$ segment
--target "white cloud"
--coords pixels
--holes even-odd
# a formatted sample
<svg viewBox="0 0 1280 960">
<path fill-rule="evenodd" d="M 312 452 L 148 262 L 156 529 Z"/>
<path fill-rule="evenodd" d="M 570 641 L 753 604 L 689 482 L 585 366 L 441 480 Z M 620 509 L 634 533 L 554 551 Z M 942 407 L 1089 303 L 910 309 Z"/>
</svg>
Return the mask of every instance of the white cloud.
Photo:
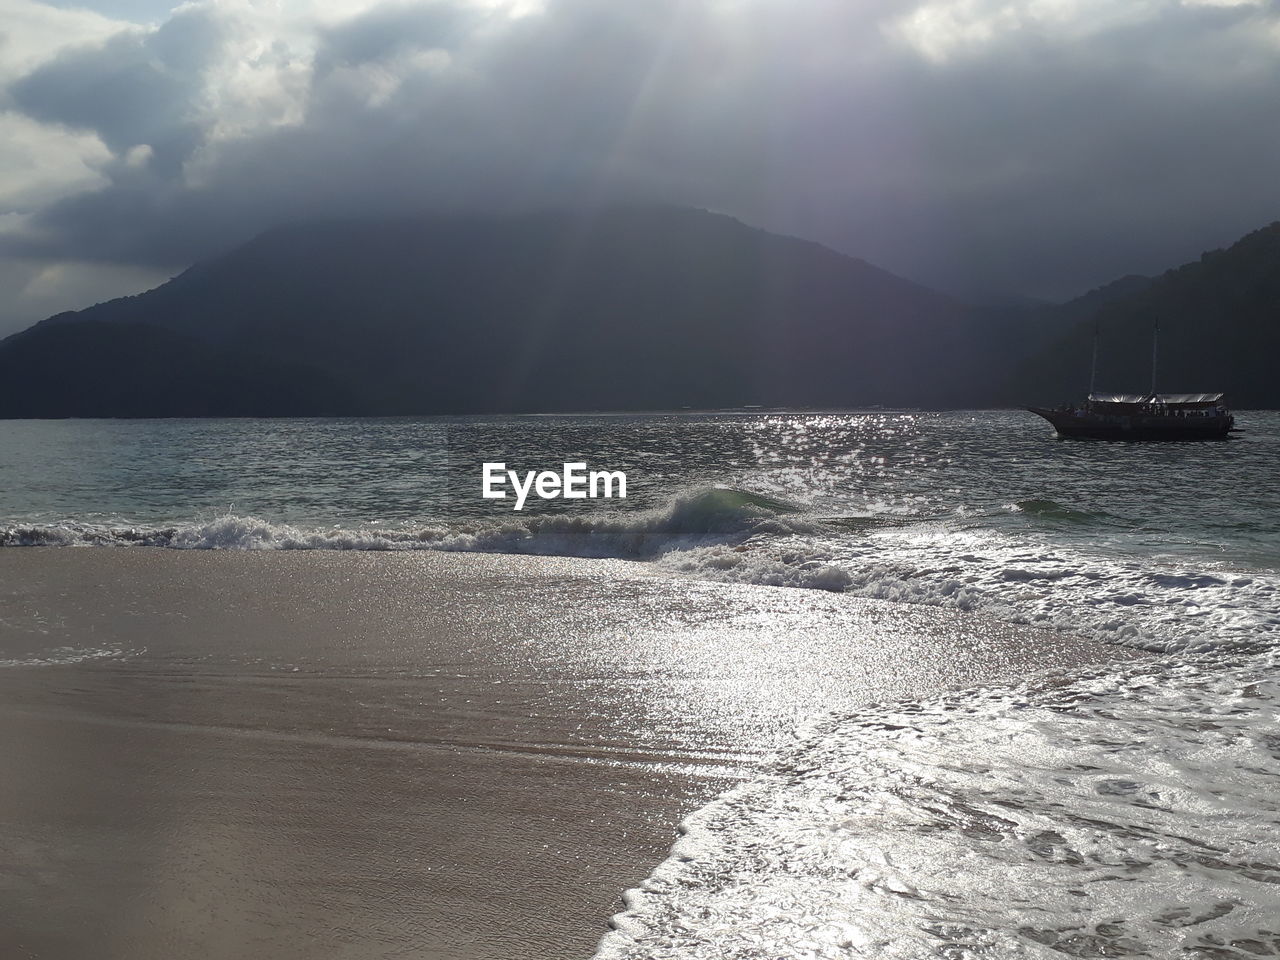
<svg viewBox="0 0 1280 960">
<path fill-rule="evenodd" d="M 111 154 L 96 136 L 39 123 L 16 112 L 9 111 L 0 113 L 0 213 L 29 212 L 70 193 L 106 187 L 110 181 L 101 171 L 111 158 Z"/>
<path fill-rule="evenodd" d="M 64 49 L 79 45 L 98 43 L 115 33 L 130 26 L 125 22 L 109 18 L 85 9 L 64 9 L 31 0 L 0 0 L 0 84 L 7 83 Z"/>
<path fill-rule="evenodd" d="M 905 42 L 928 60 L 941 64 L 956 56 L 980 56 L 988 53 L 992 45 L 1022 43 L 1029 41 L 1075 42 L 1112 31 L 1131 28 L 1156 19 L 1164 9 L 1178 6 L 1182 0 L 1083 0 L 930 0 L 889 23 L 887 33 Z"/>
</svg>

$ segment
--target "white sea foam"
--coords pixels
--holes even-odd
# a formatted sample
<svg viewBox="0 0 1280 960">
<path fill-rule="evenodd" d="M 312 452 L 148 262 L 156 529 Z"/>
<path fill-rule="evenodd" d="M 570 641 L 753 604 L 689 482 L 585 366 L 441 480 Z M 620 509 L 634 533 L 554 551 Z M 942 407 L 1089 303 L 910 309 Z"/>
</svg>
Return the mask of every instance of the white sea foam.
<svg viewBox="0 0 1280 960">
<path fill-rule="evenodd" d="M 171 526 L 136 526 L 72 521 L 48 524 L 16 524 L 0 529 L 0 546 L 146 546 L 182 549 L 247 550 L 403 550 L 426 549 L 581 556 L 647 557 L 699 543 L 739 541 L 749 536 L 791 535 L 819 530 L 819 523 L 800 517 L 792 505 L 757 494 L 725 488 L 710 488 L 683 494 L 658 508 L 620 512 L 563 513 L 389 528 L 302 527 L 232 514 Z"/>
<path fill-rule="evenodd" d="M 1280 640 L 1280 577 L 1273 570 L 1236 570 L 1205 564 L 1191 568 L 1185 559 L 1140 557 L 1086 552 L 1068 545 L 944 523 L 927 523 L 906 527 L 882 527 L 860 536 L 796 536 L 735 546 L 712 544 L 666 553 L 658 562 L 676 572 L 717 580 L 825 588 L 873 598 L 973 611 L 1008 621 L 1058 629 L 1102 641 L 1161 651 L 1249 646 Z"/>
<path fill-rule="evenodd" d="M 77 523 L 19 526 L 0 530 L 0 545 L 104 545 L 233 550 L 442 550 L 648 560 L 671 573 L 713 580 L 835 591 L 899 602 L 944 606 L 1156 651 L 1221 648 L 1267 642 L 1280 636 L 1280 575 L 1269 569 L 1242 570 L 1185 558 L 1141 556 L 1087 550 L 1050 531 L 1003 531 L 968 518 L 907 523 L 894 514 L 822 522 L 787 503 L 743 491 L 716 488 L 689 492 L 658 508 L 608 513 L 579 512 L 389 528 L 298 527 L 234 514 L 166 528 Z M 1050 524 L 1105 524 L 1106 520 L 1037 500 L 1010 507 Z"/>
<path fill-rule="evenodd" d="M 99 660 L 109 660 L 124 659 L 138 652 L 120 647 L 114 646 L 98 648 L 58 647 L 27 656 L 0 658 L 0 668 L 67 665 Z"/>
<path fill-rule="evenodd" d="M 874 709 L 833 722 L 782 758 L 772 770 L 692 816 L 671 858 L 625 899 L 628 909 L 601 945 L 599 960 L 666 958 L 925 958 L 1186 957 L 1245 958 L 1280 954 L 1280 684 L 1274 652 L 1223 661 L 1207 658 L 1142 664 L 1117 673 L 1099 673 L 1060 685 L 950 694 L 931 701 Z"/>
</svg>

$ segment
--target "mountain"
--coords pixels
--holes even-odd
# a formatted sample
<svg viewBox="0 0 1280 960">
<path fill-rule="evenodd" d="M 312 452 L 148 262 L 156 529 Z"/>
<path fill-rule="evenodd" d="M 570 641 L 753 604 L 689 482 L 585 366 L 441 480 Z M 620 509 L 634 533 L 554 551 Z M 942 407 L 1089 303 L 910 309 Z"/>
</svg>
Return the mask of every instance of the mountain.
<svg viewBox="0 0 1280 960">
<path fill-rule="evenodd" d="M 1091 318 L 1101 309 L 1113 303 L 1127 298 L 1148 289 L 1153 282 L 1153 278 L 1140 275 L 1127 275 L 1092 290 L 1062 305 L 1058 311 L 1060 316 L 1078 319 Z"/>
<path fill-rule="evenodd" d="M 130 322 L 110 323 L 74 320 L 64 317 L 56 323 L 46 323 L 8 338 L 0 347 L 0 410 L 8 417 L 73 417 L 324 415 L 344 412 L 355 404 L 348 387 L 316 370 L 282 361 L 216 348 L 183 334 Z"/>
<path fill-rule="evenodd" d="M 1234 406 L 1280 408 L 1280 379 L 1276 375 L 1280 346 L 1280 226 L 1278 222 L 1249 234 L 1226 249 L 1213 250 L 1156 278 L 1128 278 L 1104 297 L 1097 291 L 1059 309 L 1063 317 L 1073 321 L 1071 328 L 1025 363 L 1006 392 L 1032 401 L 1047 402 L 1085 395 L 1088 386 L 1094 324 L 1099 330 L 1098 391 L 1143 392 L 1151 386 L 1152 329 L 1159 323 L 1158 391 L 1175 393 L 1225 391 Z"/>
<path fill-rule="evenodd" d="M 32 376 L 0 393 L 0 415 L 173 415 L 241 409 L 274 413 L 426 414 L 773 405 L 945 404 L 974 396 L 974 374 L 987 350 L 970 309 L 952 299 L 817 244 L 753 229 L 727 216 L 680 208 L 634 206 L 597 213 L 310 223 L 279 227 L 146 293 L 54 317 L 0 344 L 0 370 L 28 364 L 61 386 L 51 389 Z M 116 378 L 145 380 L 165 372 L 129 393 Z M 253 401 L 233 402 L 234 383 L 241 384 Z"/>
<path fill-rule="evenodd" d="M 1280 407 L 1280 385 L 1273 373 L 1280 335 L 1280 223 L 1156 278 L 1127 276 L 1062 306 L 1018 303 L 972 307 L 809 241 L 775 235 L 704 210 L 631 206 L 599 212 L 307 223 L 279 227 L 148 292 L 51 318 L 0 343 L 0 416 L 389 415 L 781 406 L 996 406 L 1079 398 L 1087 390 L 1093 325 L 1101 325 L 1098 390 L 1143 391 L 1150 383 L 1150 330 L 1161 321 L 1159 388 L 1170 392 L 1228 391 L 1236 405 Z"/>
</svg>

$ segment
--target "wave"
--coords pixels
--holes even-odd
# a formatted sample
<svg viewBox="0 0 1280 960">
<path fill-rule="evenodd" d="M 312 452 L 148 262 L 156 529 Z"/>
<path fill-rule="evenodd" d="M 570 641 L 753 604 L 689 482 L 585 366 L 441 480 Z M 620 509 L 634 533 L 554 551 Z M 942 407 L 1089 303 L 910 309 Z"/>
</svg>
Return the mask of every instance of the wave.
<svg viewBox="0 0 1280 960">
<path fill-rule="evenodd" d="M 657 508 L 610 513 L 537 515 L 402 528 L 305 528 L 232 514 L 187 524 L 147 527 L 72 522 L 0 528 L 0 546 L 101 545 L 223 550 L 429 550 L 644 560 L 670 574 L 724 582 L 832 591 L 892 602 L 940 606 L 1158 652 L 1255 646 L 1280 639 L 1280 575 L 1270 570 L 1195 569 L 1180 561 L 1089 552 L 1043 531 L 1010 531 L 975 525 L 973 520 L 903 522 L 902 517 L 816 518 L 795 504 L 743 490 L 719 487 L 692 490 Z M 1066 510 L 1050 501 L 1026 501 L 1054 515 Z"/>
<path fill-rule="evenodd" d="M 1152 651 L 1250 649 L 1280 643 L 1280 577 L 1272 570 L 1187 569 L 1173 561 L 1089 553 L 1058 543 L 1041 543 L 987 529 L 965 529 L 943 524 L 926 524 L 911 528 L 885 528 L 865 537 L 797 536 L 743 547 L 720 544 L 697 545 L 656 558 L 656 564 L 678 574 L 716 581 L 821 588 L 867 598 L 973 612 L 1007 622 L 1055 630 L 1099 641 Z"/>
<path fill-rule="evenodd" d="M 497 521 L 470 521 L 411 528 L 310 528 L 231 514 L 189 524 L 138 526 L 68 522 L 49 524 L 14 525 L 0 529 L 0 547 L 37 546 L 141 546 L 180 549 L 240 550 L 443 550 L 602 557 L 649 558 L 686 545 L 737 542 L 759 535 L 790 535 L 816 531 L 817 523 L 804 518 L 796 505 L 748 491 L 717 487 L 691 491 L 656 509 L 614 513 L 578 515 L 555 514 Z"/>
<path fill-rule="evenodd" d="M 1089 526 L 1128 526 L 1123 519 L 1105 511 L 1089 511 L 1072 508 L 1050 499 L 1028 499 L 1009 504 L 1008 510 L 1034 520 L 1039 520 L 1070 525 Z"/>
<path fill-rule="evenodd" d="M 1199 956 L 1270 956 L 1277 946 L 1274 918 L 1280 914 L 1280 845 L 1277 841 L 1280 746 L 1271 723 L 1280 706 L 1279 657 L 1273 652 L 1226 661 L 1208 658 L 1143 663 L 997 691 L 961 691 L 832 720 L 779 759 L 764 775 L 732 791 L 688 819 L 670 858 L 637 890 L 629 891 L 597 960 L 795 956 L 919 960 L 926 957 Z"/>
</svg>

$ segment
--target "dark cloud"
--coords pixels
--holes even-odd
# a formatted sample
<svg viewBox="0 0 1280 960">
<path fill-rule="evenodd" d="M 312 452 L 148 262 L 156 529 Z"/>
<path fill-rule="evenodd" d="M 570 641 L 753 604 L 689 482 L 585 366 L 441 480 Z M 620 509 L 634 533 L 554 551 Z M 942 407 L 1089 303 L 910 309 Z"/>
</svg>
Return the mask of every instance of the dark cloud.
<svg viewBox="0 0 1280 960">
<path fill-rule="evenodd" d="M 94 131 L 113 152 L 122 153 L 137 145 L 149 145 L 155 164 L 170 175 L 180 172 L 182 164 L 202 140 L 202 131 L 191 115 L 192 105 L 203 94 L 205 73 L 219 60 L 226 38 L 221 20 L 209 10 L 183 7 L 154 32 L 131 31 L 115 35 L 98 48 L 68 50 L 15 83 L 9 91 L 12 104 L 34 119 Z"/>
<path fill-rule="evenodd" d="M 106 186 L 41 208 L 15 249 L 23 254 L 181 267 L 280 221 L 333 215 L 509 209 L 637 197 L 709 206 L 769 228 L 810 236 L 915 278 L 956 289 L 1066 295 L 1127 272 L 1162 269 L 1280 215 L 1280 126 L 1273 119 L 1280 86 L 1280 30 L 1271 7 L 941 2 L 908 10 L 897 4 L 772 3 L 694 4 L 666 0 L 637 4 L 552 0 L 544 10 L 513 18 L 503 10 L 458 3 L 380 5 L 317 30 L 248 21 L 231 7 L 184 6 L 157 31 L 125 33 L 96 48 L 66 52 L 14 84 L 10 99 L 34 119 L 94 130 L 118 157 Z"/>
</svg>

